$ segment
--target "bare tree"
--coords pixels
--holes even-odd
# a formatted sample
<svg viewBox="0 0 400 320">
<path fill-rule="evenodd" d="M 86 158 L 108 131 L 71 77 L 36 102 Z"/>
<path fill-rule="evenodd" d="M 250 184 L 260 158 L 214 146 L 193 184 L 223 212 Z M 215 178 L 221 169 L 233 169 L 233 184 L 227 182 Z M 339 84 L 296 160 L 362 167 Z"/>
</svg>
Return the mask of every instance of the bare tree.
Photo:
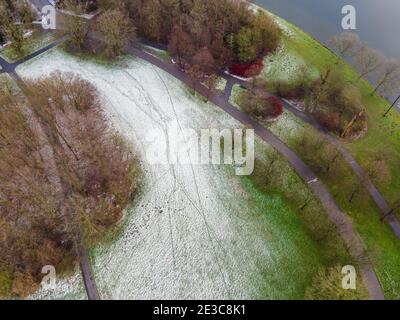
<svg viewBox="0 0 400 320">
<path fill-rule="evenodd" d="M 332 49 L 336 52 L 342 57 L 350 57 L 355 56 L 360 49 L 362 45 L 359 37 L 357 34 L 350 32 L 343 32 L 342 34 L 336 35 L 331 38 L 329 42 Z"/>
<path fill-rule="evenodd" d="M 386 117 L 389 113 L 396 105 L 397 103 L 400 99 L 400 95 L 399 95 L 390 106 L 385 112 L 384 111 L 383 117 Z"/>
<path fill-rule="evenodd" d="M 398 199 L 391 205 L 391 209 L 385 214 L 381 217 L 381 221 L 384 221 L 385 219 L 393 214 L 397 214 L 400 209 L 400 199 Z"/>
<path fill-rule="evenodd" d="M 191 64 L 187 70 L 187 74 L 190 80 L 195 94 L 196 94 L 196 90 L 198 83 L 202 81 L 203 79 L 203 75 L 201 71 L 200 66 L 196 64 L 193 64 L 192 66 Z"/>
<path fill-rule="evenodd" d="M 367 168 L 367 172 L 372 181 L 378 185 L 387 184 L 390 182 L 391 178 L 391 172 L 389 167 L 388 167 L 384 158 L 382 155 L 376 154 L 375 156 L 374 154 L 374 159 L 369 163 Z"/>
<path fill-rule="evenodd" d="M 384 62 L 384 58 L 382 54 L 378 51 L 374 49 L 367 46 L 365 46 L 356 54 L 356 64 L 357 68 L 360 73 L 359 79 L 367 75 L 377 71 L 381 67 Z"/>
<path fill-rule="evenodd" d="M 22 24 L 16 24 L 12 21 L 11 21 L 6 24 L 6 25 L 5 29 L 7 38 L 11 41 L 10 45 L 13 51 L 18 55 L 19 55 L 23 54 L 25 47 L 26 43 L 26 39 L 24 36 L 24 25 Z"/>
<path fill-rule="evenodd" d="M 88 27 L 86 23 L 82 18 L 70 15 L 65 18 L 65 27 L 67 32 L 69 36 L 67 43 L 71 49 L 82 49 L 88 33 Z"/>
<path fill-rule="evenodd" d="M 328 174 L 333 174 L 336 172 L 332 172 L 337 166 L 340 160 L 340 154 L 336 148 L 332 145 L 327 143 L 324 147 L 321 157 L 322 157 L 322 162 L 321 166 L 324 172 Z"/>
<path fill-rule="evenodd" d="M 391 94 L 400 87 L 400 60 L 396 59 L 386 59 L 379 71 L 379 79 L 376 86 L 373 91 L 372 94 L 380 90 L 387 94 Z"/>
</svg>

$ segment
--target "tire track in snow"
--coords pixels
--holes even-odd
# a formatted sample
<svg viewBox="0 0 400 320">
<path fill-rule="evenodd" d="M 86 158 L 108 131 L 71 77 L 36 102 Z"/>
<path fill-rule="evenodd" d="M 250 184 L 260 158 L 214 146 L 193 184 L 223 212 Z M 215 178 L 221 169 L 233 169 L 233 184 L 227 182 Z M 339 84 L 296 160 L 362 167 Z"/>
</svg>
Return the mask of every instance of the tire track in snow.
<svg viewBox="0 0 400 320">
<path fill-rule="evenodd" d="M 191 172 L 193 177 L 193 181 L 199 204 L 201 208 L 200 212 L 207 230 L 208 235 L 211 246 L 214 253 L 214 256 L 218 265 L 219 270 L 223 281 L 225 290 L 229 298 L 231 298 L 231 293 L 228 287 L 223 270 L 220 264 L 219 257 L 214 247 L 212 233 L 216 233 L 210 226 L 206 218 L 205 213 L 205 209 L 200 196 L 199 189 L 197 181 L 197 177 L 192 163 L 190 163 Z M 168 87 L 163 79 L 160 75 L 158 71 L 152 66 L 153 69 L 163 84 L 165 88 L 169 98 L 172 109 L 181 132 L 183 132 L 183 129 L 175 108 L 175 106 Z M 223 248 L 216 237 L 214 239 L 223 251 Z M 191 200 L 187 193 L 185 193 L 188 199 Z M 189 153 L 187 150 L 188 157 L 190 157 Z"/>
</svg>

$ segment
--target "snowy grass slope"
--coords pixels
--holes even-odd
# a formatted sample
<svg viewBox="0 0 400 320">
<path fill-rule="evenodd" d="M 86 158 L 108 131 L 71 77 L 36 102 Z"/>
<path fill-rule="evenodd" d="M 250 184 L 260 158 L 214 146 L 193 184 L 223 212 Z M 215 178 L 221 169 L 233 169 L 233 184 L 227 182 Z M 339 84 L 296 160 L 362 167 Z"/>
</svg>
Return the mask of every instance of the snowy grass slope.
<svg viewBox="0 0 400 320">
<path fill-rule="evenodd" d="M 250 181 L 234 176 L 230 168 L 215 166 L 152 166 L 144 161 L 145 181 L 140 195 L 127 216 L 122 234 L 111 244 L 100 246 L 92 252 L 95 275 L 101 294 L 105 297 L 119 299 L 158 299 L 285 298 L 301 298 L 315 271 L 320 265 L 317 249 L 303 229 L 298 218 L 282 196 L 278 194 L 267 195 L 255 189 Z M 34 78 L 49 74 L 56 70 L 75 72 L 93 83 L 99 90 L 106 107 L 106 111 L 115 127 L 136 144 L 139 153 L 143 154 L 146 146 L 145 137 L 150 127 L 165 130 L 170 121 L 175 121 L 183 128 L 241 128 L 240 124 L 214 106 L 207 104 L 192 96 L 180 82 L 156 68 L 142 61 L 128 58 L 121 60 L 118 65 L 106 66 L 72 57 L 58 50 L 53 50 L 19 67 L 17 71 L 23 77 Z M 39 292 L 35 298 L 58 298 L 71 297 L 82 298 L 82 287 L 79 283 L 79 275 L 63 280 L 54 292 Z M 266 146 L 261 143 L 257 143 L 258 153 Z M 288 166 L 286 170 L 292 177 L 293 173 Z M 288 173 L 282 170 L 283 180 Z"/>
</svg>

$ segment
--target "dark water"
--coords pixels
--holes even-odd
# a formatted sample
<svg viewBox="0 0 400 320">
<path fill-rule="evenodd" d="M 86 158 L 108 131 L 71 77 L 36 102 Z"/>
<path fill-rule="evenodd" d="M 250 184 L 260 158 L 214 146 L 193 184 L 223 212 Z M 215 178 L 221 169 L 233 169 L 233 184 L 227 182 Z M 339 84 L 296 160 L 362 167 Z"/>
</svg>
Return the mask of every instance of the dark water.
<svg viewBox="0 0 400 320">
<path fill-rule="evenodd" d="M 333 35 L 342 32 L 341 22 L 343 16 L 341 13 L 343 5 L 353 5 L 357 11 L 357 32 L 362 40 L 368 43 L 373 47 L 379 50 L 388 57 L 400 58 L 400 0 L 256 0 L 255 2 L 276 14 L 285 18 L 305 30 L 324 43 Z"/>
</svg>

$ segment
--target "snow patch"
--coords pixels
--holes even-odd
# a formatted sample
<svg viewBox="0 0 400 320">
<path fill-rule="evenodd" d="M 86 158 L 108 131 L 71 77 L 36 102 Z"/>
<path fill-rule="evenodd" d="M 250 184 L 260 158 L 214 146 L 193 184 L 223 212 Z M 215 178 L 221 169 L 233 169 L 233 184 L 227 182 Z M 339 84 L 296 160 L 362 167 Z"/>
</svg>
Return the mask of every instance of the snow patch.
<svg viewBox="0 0 400 320">
<path fill-rule="evenodd" d="M 265 274 L 260 271 L 260 264 L 278 267 L 265 238 L 264 219 L 252 216 L 252 210 L 241 190 L 239 178 L 230 174 L 226 168 L 219 166 L 152 166 L 142 161 L 145 178 L 142 192 L 128 214 L 124 234 L 111 245 L 101 246 L 94 251 L 94 270 L 99 290 L 104 297 L 116 299 L 245 299 L 258 298 L 263 287 Z M 242 128 L 240 124 L 211 104 L 204 103 L 192 95 L 179 81 L 153 66 L 140 60 L 132 59 L 123 60 L 120 67 L 116 66 L 110 68 L 74 58 L 58 50 L 53 50 L 19 67 L 17 71 L 23 77 L 34 78 L 49 74 L 55 70 L 75 72 L 93 83 L 100 91 L 108 116 L 117 129 L 136 144 L 139 153 L 143 156 L 146 145 L 145 137 L 150 128 L 159 128 L 164 130 L 171 121 L 175 121 L 183 128 L 193 128 L 197 130 L 204 128 Z M 75 277 L 63 281 L 55 292 L 40 292 L 35 296 L 57 298 L 72 296 L 81 297 L 82 288 Z"/>
</svg>

